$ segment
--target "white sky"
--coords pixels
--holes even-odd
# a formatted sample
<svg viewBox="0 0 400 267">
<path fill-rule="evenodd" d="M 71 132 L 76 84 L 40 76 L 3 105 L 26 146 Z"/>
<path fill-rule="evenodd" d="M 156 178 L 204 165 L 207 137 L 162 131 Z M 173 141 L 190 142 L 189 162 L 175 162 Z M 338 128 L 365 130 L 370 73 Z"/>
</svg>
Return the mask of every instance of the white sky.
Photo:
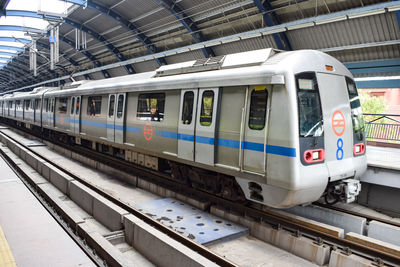
<svg viewBox="0 0 400 267">
<path fill-rule="evenodd" d="M 7 6 L 7 10 L 22 10 L 35 11 L 39 10 L 44 11 L 58 13 L 62 13 L 66 11 L 72 4 L 64 2 L 65 1 L 51 0 L 11 0 Z"/>
<path fill-rule="evenodd" d="M 57 0 L 11 0 L 8 5 L 6 9 L 9 10 L 20 10 L 37 12 L 38 11 L 42 11 L 54 13 L 66 13 L 67 10 L 72 4 Z M 3 15 L 0 19 L 0 25 L 10 25 L 26 27 L 30 27 L 44 30 L 48 26 L 48 22 L 44 20 L 35 18 L 19 17 L 11 16 L 7 17 Z M 0 31 L 0 37 L 10 37 L 30 39 L 32 38 L 29 36 L 25 36 L 23 32 L 19 31 Z M 12 46 L 19 47 L 23 47 L 24 44 L 17 42 L 6 42 L 0 41 L 0 45 Z M 10 50 L 0 50 L 6 52 L 10 52 Z M 2 60 L 1 63 L 7 62 Z M 8 57 L 4 56 L 0 55 L 0 57 Z"/>
<path fill-rule="evenodd" d="M 24 46 L 24 44 L 19 42 L 9 42 L 3 41 L 5 42 L 0 42 L 0 45 L 7 46 L 22 47 Z M 1 33 L 0 31 L 0 36 L 4 36 Z"/>
</svg>

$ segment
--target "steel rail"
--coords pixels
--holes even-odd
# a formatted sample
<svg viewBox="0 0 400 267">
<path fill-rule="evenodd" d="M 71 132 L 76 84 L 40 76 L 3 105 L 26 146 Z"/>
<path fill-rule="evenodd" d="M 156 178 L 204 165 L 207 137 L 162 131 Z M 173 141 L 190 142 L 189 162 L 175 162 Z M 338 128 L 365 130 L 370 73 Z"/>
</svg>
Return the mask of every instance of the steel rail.
<svg viewBox="0 0 400 267">
<path fill-rule="evenodd" d="M 206 258 L 215 263 L 221 266 L 230 266 L 232 267 L 237 266 L 226 259 L 216 254 L 207 248 L 195 242 L 173 230 L 164 225 L 145 214 L 123 202 L 110 195 L 97 187 L 81 178 L 58 164 L 51 162 L 46 158 L 30 148 L 31 147 L 26 146 L 12 137 L 8 135 L 3 132 L 0 132 L 14 142 L 28 150 L 32 153 L 54 166 L 56 168 L 65 173 L 94 191 L 115 204 L 126 210 L 153 227 L 189 248 Z"/>
<path fill-rule="evenodd" d="M 369 222 L 373 220 L 378 221 L 383 223 L 392 225 L 393 226 L 400 227 L 400 222 L 392 221 L 387 219 L 383 219 L 378 217 L 366 214 L 359 212 L 348 210 L 344 208 L 339 207 L 318 202 L 311 203 L 317 206 L 333 210 L 341 212 L 348 214 L 354 215 L 356 216 L 365 218 Z"/>
</svg>

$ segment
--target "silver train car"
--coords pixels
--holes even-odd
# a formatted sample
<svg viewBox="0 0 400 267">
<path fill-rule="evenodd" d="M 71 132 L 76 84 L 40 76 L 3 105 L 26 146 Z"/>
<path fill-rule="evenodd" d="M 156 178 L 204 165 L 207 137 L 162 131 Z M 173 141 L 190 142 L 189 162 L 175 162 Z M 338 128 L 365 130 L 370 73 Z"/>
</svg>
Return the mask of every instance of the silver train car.
<svg viewBox="0 0 400 267">
<path fill-rule="evenodd" d="M 0 100 L 0 114 L 3 119 L 34 131 L 98 150 L 153 169 L 169 171 L 173 178 L 201 189 L 235 200 L 246 199 L 276 208 L 286 208 L 314 201 L 325 195 L 329 200 L 353 202 L 361 189 L 359 178 L 366 169 L 364 126 L 360 104 L 352 74 L 336 59 L 321 52 L 309 50 L 285 52 L 271 49 L 253 51 L 163 66 L 155 71 L 101 80 L 76 82 L 59 88 L 38 88 L 28 93 L 16 93 L 3 96 Z"/>
</svg>

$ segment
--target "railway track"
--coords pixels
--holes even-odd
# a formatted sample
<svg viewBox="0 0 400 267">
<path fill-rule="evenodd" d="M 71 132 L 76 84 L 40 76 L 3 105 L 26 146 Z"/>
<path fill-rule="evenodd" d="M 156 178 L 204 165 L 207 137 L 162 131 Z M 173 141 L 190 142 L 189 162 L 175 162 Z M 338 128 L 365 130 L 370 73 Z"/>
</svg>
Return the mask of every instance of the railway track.
<svg viewBox="0 0 400 267">
<path fill-rule="evenodd" d="M 257 221 L 265 222 L 278 229 L 284 229 L 298 236 L 302 235 L 314 240 L 319 244 L 325 244 L 334 249 L 338 248 L 356 255 L 367 258 L 379 264 L 384 263 L 390 266 L 397 266 L 400 262 L 400 256 L 358 243 L 354 241 L 339 237 L 326 232 L 303 223 L 297 223 L 292 221 L 288 221 L 286 217 L 276 212 L 269 210 L 264 210 L 253 204 L 241 204 L 210 194 L 206 192 L 197 190 L 173 180 L 168 175 L 161 173 L 139 166 L 135 166 L 132 164 L 98 152 L 78 146 L 68 146 L 65 144 L 60 144 L 74 152 L 79 153 L 94 160 L 104 163 L 120 170 L 132 173 L 134 171 L 137 176 L 143 177 L 150 182 L 157 184 L 166 188 L 189 196 L 193 196 L 199 199 L 207 199 L 211 204 L 244 216 L 249 217 Z M 129 206 L 110 196 L 106 193 L 76 176 L 61 166 L 56 167 L 61 169 L 93 190 L 97 192 L 114 203 L 128 210 L 154 227 L 160 227 L 161 231 L 166 233 L 170 236 L 186 245 L 195 251 L 220 265 L 227 266 L 233 266 L 233 264 L 214 254 L 202 246 L 198 245 L 192 241 L 173 231 L 161 224 Z M 381 221 L 386 223 L 386 220 L 372 217 L 370 219 Z M 27 148 L 33 153 L 42 158 L 42 157 L 28 147 Z M 390 225 L 394 223 L 389 221 Z"/>
<path fill-rule="evenodd" d="M 57 164 L 51 162 L 41 155 L 23 144 L 12 137 L 2 132 L 1 134 L 6 136 L 10 140 L 15 143 L 23 147 L 43 160 L 52 165 L 61 171 L 65 173 L 108 200 L 129 212 L 146 223 L 150 225 L 159 231 L 165 234 L 211 261 L 221 266 L 237 266 L 225 258 L 224 258 L 214 253 L 210 250 L 205 247 L 194 242 L 186 237 L 171 229 L 159 222 L 144 214 L 135 208 L 126 204 L 122 202 L 118 199 L 110 195 L 102 190 L 82 179 L 78 176 L 72 173 L 67 169 Z M 12 161 L 5 153 L 0 150 L 1 155 L 18 173 L 22 173 L 22 172 L 17 165 L 12 163 Z M 25 177 L 28 182 L 31 182 L 27 176 Z"/>
<path fill-rule="evenodd" d="M 381 218 L 367 214 L 359 212 L 353 211 L 339 207 L 333 205 L 329 205 L 322 203 L 318 202 L 314 202 L 313 205 L 314 205 L 325 208 L 341 212 L 359 217 L 365 218 L 367 221 L 368 222 L 372 221 L 376 221 L 394 226 L 399 227 L 400 227 L 400 222 L 398 222 L 386 219 Z"/>
</svg>

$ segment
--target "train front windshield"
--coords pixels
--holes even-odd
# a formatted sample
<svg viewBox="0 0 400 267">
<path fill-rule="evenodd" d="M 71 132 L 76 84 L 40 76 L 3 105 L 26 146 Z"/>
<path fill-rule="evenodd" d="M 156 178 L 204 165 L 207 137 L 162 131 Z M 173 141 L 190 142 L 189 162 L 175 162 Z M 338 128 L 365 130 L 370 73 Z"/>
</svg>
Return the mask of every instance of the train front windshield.
<svg viewBox="0 0 400 267">
<path fill-rule="evenodd" d="M 323 119 L 320 100 L 317 80 L 314 72 L 307 72 L 296 75 L 297 94 L 298 100 L 299 122 L 299 132 L 301 137 L 312 137 L 323 136 Z"/>
<path fill-rule="evenodd" d="M 358 135 L 358 141 L 362 141 L 363 139 L 362 134 L 364 133 L 365 127 L 362 112 L 361 106 L 359 98 L 357 91 L 357 89 L 353 80 L 347 77 L 346 76 L 346 80 L 349 98 L 350 102 L 351 110 L 353 125 L 353 132 Z"/>
</svg>

